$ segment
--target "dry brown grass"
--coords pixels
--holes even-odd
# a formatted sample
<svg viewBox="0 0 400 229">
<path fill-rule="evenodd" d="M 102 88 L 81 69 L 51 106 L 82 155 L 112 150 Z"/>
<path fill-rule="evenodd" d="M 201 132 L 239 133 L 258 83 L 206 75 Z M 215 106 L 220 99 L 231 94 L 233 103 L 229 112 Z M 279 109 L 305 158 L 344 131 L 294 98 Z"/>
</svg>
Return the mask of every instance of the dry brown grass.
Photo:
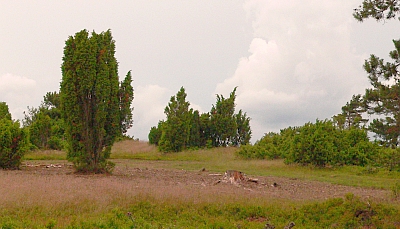
<svg viewBox="0 0 400 229">
<path fill-rule="evenodd" d="M 261 198 L 260 193 L 252 193 L 240 188 L 228 186 L 215 186 L 208 183 L 206 187 L 201 184 L 202 180 L 184 181 L 186 172 L 177 174 L 155 170 L 147 170 L 145 176 L 141 177 L 140 169 L 133 169 L 117 168 L 116 175 L 77 175 L 72 173 L 72 169 L 63 169 L 64 175 L 56 169 L 50 170 L 43 167 L 37 167 L 29 170 L 13 171 L 0 171 L 0 209 L 6 209 L 10 212 L 36 214 L 33 218 L 40 224 L 46 223 L 49 218 L 57 218 L 58 226 L 63 227 L 70 224 L 76 218 L 95 218 L 115 208 L 126 209 L 140 202 L 148 201 L 163 205 L 183 203 L 187 204 L 206 203 L 246 203 L 250 202 L 257 203 L 256 198 Z M 19 214 L 20 218 L 27 217 Z"/>
<path fill-rule="evenodd" d="M 131 155 L 140 153 L 144 153 L 157 152 L 157 147 L 153 145 L 151 145 L 147 142 L 143 141 L 123 140 L 124 141 L 116 142 L 113 146 L 111 152 L 111 158 L 129 158 Z"/>
</svg>

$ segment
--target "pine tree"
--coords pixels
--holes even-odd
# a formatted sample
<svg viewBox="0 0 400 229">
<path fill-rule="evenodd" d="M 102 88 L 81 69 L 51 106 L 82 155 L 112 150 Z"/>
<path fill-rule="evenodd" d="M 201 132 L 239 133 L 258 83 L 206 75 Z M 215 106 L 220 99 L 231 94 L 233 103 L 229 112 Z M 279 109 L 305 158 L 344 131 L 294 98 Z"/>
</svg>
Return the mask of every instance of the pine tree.
<svg viewBox="0 0 400 229">
<path fill-rule="evenodd" d="M 371 17 L 379 21 L 379 20 L 390 19 L 394 18 L 400 11 L 400 1 L 398 0 L 363 0 L 362 5 L 359 6 L 359 8 L 355 9 L 353 15 L 357 20 L 361 22 L 370 17 Z"/>
<path fill-rule="evenodd" d="M 368 74 L 368 77 L 373 88 L 367 89 L 365 93 L 364 98 L 366 105 L 366 109 L 369 114 L 384 115 L 374 119 L 370 124 L 369 129 L 375 133 L 382 141 L 383 145 L 394 147 L 398 146 L 400 142 L 400 75 L 398 68 L 398 64 L 400 61 L 400 41 L 393 41 L 397 49 L 389 53 L 394 62 L 392 63 L 386 62 L 385 64 L 384 60 L 379 58 L 374 55 L 371 55 L 370 59 L 365 61 L 364 68 Z"/>
<path fill-rule="evenodd" d="M 373 131 L 384 146 L 398 147 L 400 142 L 400 74 L 398 69 L 400 60 L 400 40 L 393 40 L 395 50 L 390 53 L 390 57 L 394 62 L 386 62 L 382 59 L 372 54 L 369 59 L 365 61 L 364 68 L 368 75 L 369 80 L 373 88 L 367 89 L 363 98 L 364 109 L 370 114 L 378 116 L 378 118 L 373 119 L 369 126 L 369 130 Z M 400 11 L 400 1 L 396 0 L 364 0 L 357 10 L 356 8 L 353 15 L 357 20 L 362 22 L 366 19 L 371 17 L 378 21 L 386 19 L 393 19 Z"/>
<path fill-rule="evenodd" d="M 369 119 L 363 119 L 362 114 L 366 112 L 365 108 L 364 99 L 361 95 L 353 95 L 351 101 L 346 103 L 346 105 L 342 107 L 342 113 L 337 115 L 333 116 L 333 120 L 336 126 L 341 129 L 362 128 L 364 128 Z"/>
</svg>

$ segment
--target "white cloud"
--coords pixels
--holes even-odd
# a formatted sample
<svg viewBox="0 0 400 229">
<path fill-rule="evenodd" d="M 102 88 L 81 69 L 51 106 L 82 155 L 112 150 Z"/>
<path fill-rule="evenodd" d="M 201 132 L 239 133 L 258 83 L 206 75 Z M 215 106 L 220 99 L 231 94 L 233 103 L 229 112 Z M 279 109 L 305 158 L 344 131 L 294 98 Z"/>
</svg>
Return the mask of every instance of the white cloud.
<svg viewBox="0 0 400 229">
<path fill-rule="evenodd" d="M 131 135 L 142 140 L 146 140 L 148 138 L 148 134 L 152 126 L 157 126 L 159 120 L 165 120 L 164 109 L 167 104 L 169 100 L 170 96 L 168 95 L 170 91 L 166 88 L 162 87 L 158 85 L 147 85 L 143 86 L 138 86 L 135 90 L 134 98 L 133 102 L 134 110 L 133 114 L 134 122 L 133 127 L 127 133 Z"/>
<path fill-rule="evenodd" d="M 0 77 L 0 90 L 5 93 L 20 92 L 28 89 L 28 90 L 35 87 L 36 85 L 36 81 L 32 79 L 25 77 L 18 76 L 8 73 L 1 76 Z"/>
<path fill-rule="evenodd" d="M 347 0 L 335 1 L 325 1 L 313 0 L 299 1 L 291 0 L 282 2 L 259 0 L 250 0 L 245 3 L 244 7 L 253 22 L 254 37 L 249 46 L 249 56 L 241 59 L 233 76 L 216 86 L 216 92 L 225 94 L 230 92 L 234 86 L 238 86 L 237 97 L 237 108 L 245 110 L 252 119 L 253 142 L 261 137 L 265 132 L 274 131 L 290 126 L 301 125 L 309 121 L 313 121 L 317 118 L 321 119 L 328 118 L 340 112 L 340 108 L 356 93 L 361 93 L 367 85 L 367 80 L 361 68 L 363 61 L 363 57 L 352 51 L 350 36 L 353 21 L 351 13 L 352 5 Z"/>
<path fill-rule="evenodd" d="M 26 77 L 14 75 L 9 73 L 0 76 L 0 101 L 6 102 L 8 105 L 13 119 L 23 119 L 23 111 L 26 110 L 27 106 L 31 106 L 35 104 L 35 100 L 38 96 L 35 95 L 37 87 L 36 88 L 37 84 L 35 80 Z"/>
</svg>

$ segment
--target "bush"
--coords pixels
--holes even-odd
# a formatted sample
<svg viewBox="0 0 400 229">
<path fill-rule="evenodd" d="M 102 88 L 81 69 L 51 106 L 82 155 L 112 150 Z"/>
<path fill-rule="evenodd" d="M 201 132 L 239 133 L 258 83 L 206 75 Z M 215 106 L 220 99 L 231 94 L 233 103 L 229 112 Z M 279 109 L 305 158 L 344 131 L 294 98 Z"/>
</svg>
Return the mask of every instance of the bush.
<svg viewBox="0 0 400 229">
<path fill-rule="evenodd" d="M 346 165 L 353 165 L 364 166 L 375 163 L 377 155 L 379 154 L 381 148 L 376 143 L 370 142 L 366 130 L 358 128 L 342 129 L 335 126 L 332 121 L 326 120 L 323 121 L 317 120 L 316 123 L 307 123 L 300 127 L 291 127 L 281 130 L 280 133 L 267 133 L 253 146 L 244 146 L 238 151 L 238 155 L 244 158 L 271 159 L 284 158 L 286 163 L 296 163 L 304 165 L 311 165 L 319 167 L 323 167 L 327 165 L 335 166 Z M 390 151 L 385 158 L 380 158 L 392 168 L 400 167 L 400 153 L 394 153 Z"/>
<path fill-rule="evenodd" d="M 21 163 L 21 159 L 25 152 L 29 146 L 25 130 L 20 128 L 19 122 L 15 122 L 8 119 L 0 119 L 0 168 L 7 169 L 18 169 Z"/>
<path fill-rule="evenodd" d="M 253 145 L 245 145 L 241 146 L 239 151 L 237 153 L 240 157 L 250 159 L 274 159 L 278 158 L 277 154 L 277 150 L 275 146 L 271 144 L 262 147 L 258 145 L 251 146 Z"/>
<path fill-rule="evenodd" d="M 380 152 L 376 158 L 375 161 L 376 161 L 378 166 L 381 166 L 389 170 L 390 171 L 400 171 L 400 149 L 396 148 L 397 149 L 385 148 L 381 148 Z"/>
<path fill-rule="evenodd" d="M 65 144 L 66 144 L 65 140 L 62 139 L 56 136 L 52 136 L 49 138 L 47 143 L 50 149 L 58 150 L 62 150 L 65 149 Z"/>
<path fill-rule="evenodd" d="M 290 140 L 292 135 L 290 133 L 293 128 L 286 128 L 288 129 L 281 130 L 281 134 L 271 132 L 266 134 L 252 146 L 253 145 L 245 145 L 241 146 L 239 152 L 238 150 L 238 155 L 243 158 L 252 159 L 250 158 L 259 159 L 276 159 L 285 157 L 286 152 L 288 148 L 288 144 L 290 144 Z"/>
<path fill-rule="evenodd" d="M 294 137 L 293 142 L 290 147 L 290 151 L 286 159 L 286 163 L 298 163 L 306 165 L 312 165 L 320 167 L 328 165 L 334 166 L 341 165 L 355 165 L 364 166 L 369 164 L 378 151 L 378 146 L 372 142 L 369 141 L 366 131 L 358 128 L 344 129 L 339 129 L 330 121 L 323 121 L 317 120 L 315 124 L 308 123 L 298 129 L 298 131 Z"/>
</svg>

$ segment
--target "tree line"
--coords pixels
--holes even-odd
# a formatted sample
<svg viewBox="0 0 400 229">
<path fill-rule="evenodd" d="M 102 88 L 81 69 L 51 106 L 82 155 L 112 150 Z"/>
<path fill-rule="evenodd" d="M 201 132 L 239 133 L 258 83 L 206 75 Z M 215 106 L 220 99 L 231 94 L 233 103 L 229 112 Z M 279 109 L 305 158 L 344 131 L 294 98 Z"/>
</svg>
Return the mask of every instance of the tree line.
<svg viewBox="0 0 400 229">
<path fill-rule="evenodd" d="M 235 109 L 236 87 L 231 93 L 228 99 L 221 95 L 217 95 L 217 100 L 215 105 L 213 105 L 210 112 L 200 114 L 199 110 L 194 110 L 190 108 L 190 104 L 186 99 L 187 94 L 182 86 L 176 96 L 172 96 L 169 103 L 165 108 L 164 112 L 166 116 L 166 120 L 160 120 L 157 126 L 151 127 L 148 137 L 149 143 L 157 145 L 159 150 L 165 152 L 178 152 L 185 149 L 211 147 L 239 146 L 248 144 L 250 140 L 251 136 L 250 119 L 244 111 L 240 110 L 235 114 Z"/>
</svg>

